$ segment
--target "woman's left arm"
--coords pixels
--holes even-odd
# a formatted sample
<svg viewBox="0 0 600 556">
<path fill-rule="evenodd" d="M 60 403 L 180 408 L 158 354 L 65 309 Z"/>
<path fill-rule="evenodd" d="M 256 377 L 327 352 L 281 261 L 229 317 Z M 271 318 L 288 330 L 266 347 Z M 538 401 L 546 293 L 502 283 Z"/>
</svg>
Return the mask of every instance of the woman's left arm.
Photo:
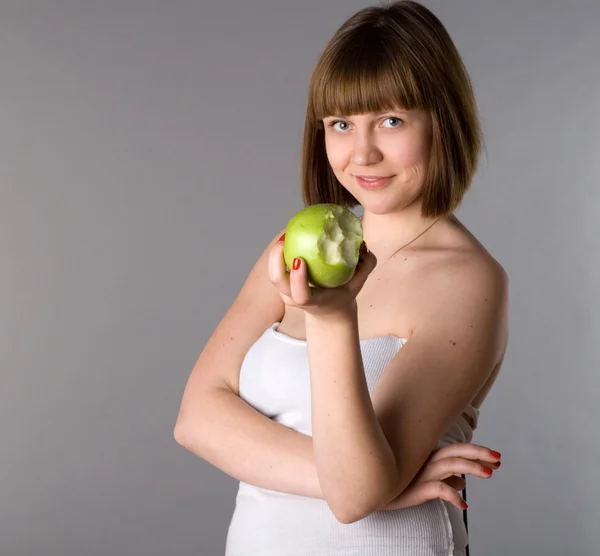
<svg viewBox="0 0 600 556">
<path fill-rule="evenodd" d="M 406 489 L 450 425 L 457 419 L 479 391 L 502 359 L 508 337 L 508 279 L 499 264 L 463 261 L 446 265 L 419 283 L 418 315 L 414 315 L 412 336 L 385 368 L 372 394 L 368 392 L 359 341 L 356 297 L 377 262 L 372 254 L 364 253 L 353 280 L 341 287 L 329 289 L 309 288 L 305 264 L 287 274 L 280 245 L 273 248 L 269 268 L 270 277 L 286 304 L 304 309 L 310 370 L 313 448 L 317 472 L 324 497 L 337 519 L 344 523 L 353 523 L 384 507 Z"/>
<path fill-rule="evenodd" d="M 385 368 L 371 396 L 368 391 L 360 349 L 356 315 L 353 311 L 324 317 L 306 314 L 306 327 L 311 379 L 313 446 L 318 475 L 325 498 L 339 521 L 351 524 L 382 508 L 406 489 L 443 435 L 483 386 L 503 357 L 508 338 L 508 279 L 499 265 L 468 263 L 462 267 L 445 269 L 421 284 L 419 311 L 412 336 Z"/>
</svg>

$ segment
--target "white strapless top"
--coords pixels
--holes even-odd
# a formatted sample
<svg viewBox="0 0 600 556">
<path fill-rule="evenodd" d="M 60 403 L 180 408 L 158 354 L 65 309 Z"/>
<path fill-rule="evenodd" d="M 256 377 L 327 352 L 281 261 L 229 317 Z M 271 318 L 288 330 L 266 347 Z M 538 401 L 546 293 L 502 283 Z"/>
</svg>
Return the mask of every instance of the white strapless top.
<svg viewBox="0 0 600 556">
<path fill-rule="evenodd" d="M 325 500 L 289 494 L 257 487 L 240 481 L 234 511 L 227 535 L 226 556 L 460 556 L 464 555 L 468 539 L 460 509 L 446 502 L 437 499 L 418 506 L 399 510 L 375 512 L 363 520 L 350 524 L 337 522 Z M 277 422 L 312 437 L 310 375 L 306 341 L 294 338 L 278 331 L 276 322 L 268 328 L 247 352 L 240 371 L 239 396 L 257 410 Z M 372 393 L 382 372 L 407 339 L 391 335 L 360 340 L 360 346 L 368 389 Z M 471 442 L 479 417 L 479 410 L 470 404 L 437 443 L 440 447 L 456 442 Z M 472 420 L 473 428 L 465 416 Z"/>
</svg>

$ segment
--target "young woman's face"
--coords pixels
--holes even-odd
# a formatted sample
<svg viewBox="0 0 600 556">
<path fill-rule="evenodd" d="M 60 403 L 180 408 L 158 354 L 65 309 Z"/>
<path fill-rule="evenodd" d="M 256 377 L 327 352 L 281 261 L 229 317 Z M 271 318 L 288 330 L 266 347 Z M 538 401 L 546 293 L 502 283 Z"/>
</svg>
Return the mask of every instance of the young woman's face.
<svg viewBox="0 0 600 556">
<path fill-rule="evenodd" d="M 359 202 L 366 209 L 375 213 L 385 213 L 404 208 L 419 198 L 429 159 L 431 136 L 431 119 L 428 112 L 421 110 L 398 110 L 348 116 L 329 116 L 324 118 L 326 151 L 329 163 L 338 180 Z M 390 178 L 384 181 L 362 180 L 360 176 Z"/>
</svg>

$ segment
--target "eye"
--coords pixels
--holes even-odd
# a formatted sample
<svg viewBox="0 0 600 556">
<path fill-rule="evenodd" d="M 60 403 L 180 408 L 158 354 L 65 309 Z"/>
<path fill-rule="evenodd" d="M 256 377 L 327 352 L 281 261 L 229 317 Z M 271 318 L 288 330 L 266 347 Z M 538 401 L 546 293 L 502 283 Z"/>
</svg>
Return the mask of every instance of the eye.
<svg viewBox="0 0 600 556">
<path fill-rule="evenodd" d="M 342 120 L 332 120 L 328 125 L 328 127 L 333 129 L 337 131 L 345 131 L 348 129 L 349 125 L 348 123 Z M 340 124 L 343 126 L 348 126 L 346 127 L 339 128 L 334 127 L 338 124 Z"/>
<path fill-rule="evenodd" d="M 400 127 L 403 122 L 404 121 L 397 117 L 389 117 L 384 121 L 393 121 L 396 123 L 390 127 L 395 128 Z"/>
</svg>

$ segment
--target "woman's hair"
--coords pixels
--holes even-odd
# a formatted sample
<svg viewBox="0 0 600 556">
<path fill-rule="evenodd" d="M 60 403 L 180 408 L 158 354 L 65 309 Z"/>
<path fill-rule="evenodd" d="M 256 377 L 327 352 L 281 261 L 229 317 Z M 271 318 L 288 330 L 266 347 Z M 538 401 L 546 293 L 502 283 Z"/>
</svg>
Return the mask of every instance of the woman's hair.
<svg viewBox="0 0 600 556">
<path fill-rule="evenodd" d="M 445 27 L 433 13 L 417 2 L 399 1 L 389 5 L 368 7 L 358 12 L 343 24 L 331 39 L 317 62 L 310 82 L 304 132 L 301 175 L 303 201 L 306 206 L 318 203 L 333 203 L 352 208 L 359 203 L 338 181 L 330 166 L 326 155 L 323 118 L 332 115 L 349 115 L 397 109 L 425 109 L 432 118 L 432 129 L 430 157 L 422 191 L 422 215 L 427 218 L 447 215 L 458 207 L 473 178 L 483 141 L 473 90 L 467 71 L 457 50 Z"/>
</svg>

